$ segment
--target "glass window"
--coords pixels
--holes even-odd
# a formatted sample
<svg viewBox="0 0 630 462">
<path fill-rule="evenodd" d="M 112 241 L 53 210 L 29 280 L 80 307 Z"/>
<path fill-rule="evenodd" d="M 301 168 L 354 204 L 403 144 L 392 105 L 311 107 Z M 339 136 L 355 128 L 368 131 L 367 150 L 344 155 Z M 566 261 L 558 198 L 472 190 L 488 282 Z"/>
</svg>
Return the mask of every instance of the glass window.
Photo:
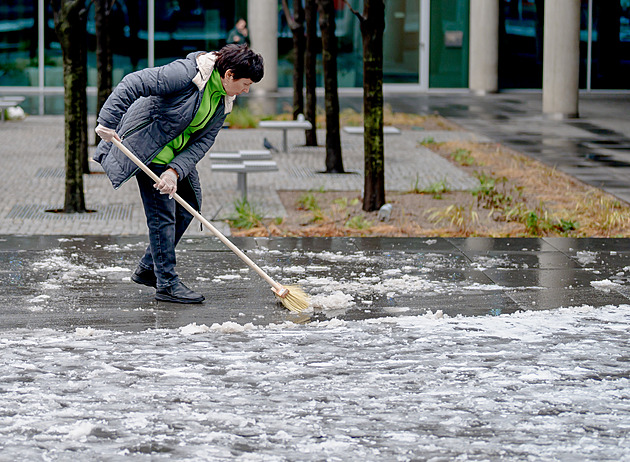
<svg viewBox="0 0 630 462">
<path fill-rule="evenodd" d="M 38 43 L 36 0 L 28 1 L 3 1 L 0 5 L 0 86 L 29 86 L 38 84 L 38 75 L 37 71 L 38 61 L 37 47 Z"/>
<path fill-rule="evenodd" d="M 191 52 L 202 50 L 216 50 L 225 45 L 228 32 L 234 26 L 237 12 L 242 13 L 242 5 L 236 5 L 241 2 L 218 0 L 155 0 L 155 65 L 162 65 L 184 57 Z"/>
<path fill-rule="evenodd" d="M 629 89 L 630 85 L 627 78 L 630 71 L 630 0 L 593 0 L 593 14 L 591 88 L 596 89 Z M 586 46 L 588 34 L 588 0 L 583 0 L 582 4 L 581 49 L 581 66 L 580 79 L 581 87 L 584 88 L 587 53 Z"/>
<path fill-rule="evenodd" d="M 544 0 L 502 0 L 500 12 L 499 45 L 499 88 L 542 88 L 543 38 Z"/>
<path fill-rule="evenodd" d="M 386 23 L 384 39 L 384 83 L 419 83 L 419 0 L 397 0 L 386 3 Z"/>
<path fill-rule="evenodd" d="M 386 2 L 386 26 L 384 38 L 384 83 L 419 83 L 419 0 L 392 0 Z M 362 40 L 359 21 L 344 1 L 335 0 L 336 16 L 336 34 L 338 42 L 338 87 L 363 87 L 363 73 Z M 293 64 L 292 41 L 292 33 L 280 8 L 278 39 L 279 43 L 278 87 L 292 87 Z M 317 86 L 323 86 L 322 74 L 321 53 L 317 61 Z M 350 0 L 349 2 L 356 11 L 363 12 L 363 0 Z M 289 8 L 293 13 L 293 0 L 288 0 Z"/>
</svg>

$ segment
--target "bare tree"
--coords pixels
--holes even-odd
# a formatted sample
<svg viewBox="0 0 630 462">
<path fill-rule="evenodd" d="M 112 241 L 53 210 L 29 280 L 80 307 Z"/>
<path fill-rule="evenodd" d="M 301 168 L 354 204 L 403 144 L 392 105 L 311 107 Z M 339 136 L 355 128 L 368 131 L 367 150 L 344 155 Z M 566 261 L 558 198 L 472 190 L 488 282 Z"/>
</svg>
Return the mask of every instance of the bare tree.
<svg viewBox="0 0 630 462">
<path fill-rule="evenodd" d="M 110 20 L 115 0 L 94 0 L 95 10 L 95 26 L 96 48 L 97 82 L 97 97 L 96 114 L 98 115 L 101 109 L 112 91 L 113 81 L 112 75 L 113 65 L 111 30 Z M 99 137 L 95 137 L 95 145 L 100 141 Z"/>
<path fill-rule="evenodd" d="M 312 130 L 306 130 L 306 146 L 317 146 L 316 125 L 316 62 L 318 41 L 317 38 L 317 7 L 316 0 L 305 0 L 306 43 L 305 60 L 306 92 L 306 108 L 305 115 L 307 120 L 311 122 L 312 126 Z"/>
<path fill-rule="evenodd" d="M 319 13 L 319 22 L 322 38 L 322 57 L 324 73 L 326 128 L 326 173 L 344 173 L 340 135 L 338 83 L 337 70 L 337 40 L 335 34 L 336 27 L 335 20 L 335 0 L 317 0 Z"/>
<path fill-rule="evenodd" d="M 84 167 L 83 162 L 87 160 L 87 97 L 86 93 L 87 79 L 87 8 L 84 0 L 50 0 L 54 16 L 55 30 L 62 50 L 63 60 L 64 92 L 64 129 L 65 151 L 65 195 L 63 212 L 68 213 L 86 212 L 84 193 L 83 175 Z"/>
<path fill-rule="evenodd" d="M 304 8 L 302 4 L 302 0 L 293 0 L 294 12 L 292 16 L 287 1 L 288 0 L 282 0 L 282 5 L 287 22 L 292 32 L 293 40 L 294 69 L 293 78 L 293 119 L 296 120 L 299 114 L 304 114 L 304 99 L 303 95 L 304 87 L 304 62 L 305 40 L 304 13 Z"/>
<path fill-rule="evenodd" d="M 364 144 L 364 188 L 363 211 L 375 211 L 385 204 L 384 154 L 383 127 L 384 123 L 383 104 L 383 37 L 385 26 L 385 5 L 384 0 L 364 0 L 363 15 L 354 10 L 348 2 L 344 1 L 359 20 L 363 46 L 363 80 Z"/>
</svg>

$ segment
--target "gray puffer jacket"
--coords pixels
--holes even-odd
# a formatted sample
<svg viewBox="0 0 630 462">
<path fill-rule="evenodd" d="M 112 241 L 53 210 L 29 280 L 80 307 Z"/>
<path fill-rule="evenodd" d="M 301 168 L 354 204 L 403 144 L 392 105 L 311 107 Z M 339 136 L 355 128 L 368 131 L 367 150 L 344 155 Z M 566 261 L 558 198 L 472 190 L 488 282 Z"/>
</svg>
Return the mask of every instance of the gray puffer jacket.
<svg viewBox="0 0 630 462">
<path fill-rule="evenodd" d="M 149 164 L 165 145 L 174 139 L 188 127 L 200 106 L 204 90 L 214 67 L 216 57 L 213 53 L 193 52 L 184 59 L 180 59 L 164 66 L 141 70 L 128 75 L 120 82 L 105 103 L 98 116 L 98 123 L 116 130 L 125 145 L 145 164 Z M 204 128 L 192 134 L 186 146 L 168 166 L 177 171 L 180 181 L 185 178 L 189 180 L 197 199 L 197 209 L 201 208 L 201 189 L 196 166 L 213 144 L 226 116 L 231 110 L 235 97 L 225 96 Z M 140 169 L 111 143 L 100 141 L 93 159 L 101 164 L 116 190 Z"/>
</svg>

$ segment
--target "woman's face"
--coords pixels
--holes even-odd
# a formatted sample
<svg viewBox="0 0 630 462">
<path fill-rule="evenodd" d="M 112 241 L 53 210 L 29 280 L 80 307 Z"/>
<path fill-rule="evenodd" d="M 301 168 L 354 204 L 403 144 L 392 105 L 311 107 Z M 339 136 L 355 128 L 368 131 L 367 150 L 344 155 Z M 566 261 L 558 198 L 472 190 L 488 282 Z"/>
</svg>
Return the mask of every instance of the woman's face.
<svg viewBox="0 0 630 462">
<path fill-rule="evenodd" d="M 253 83 L 252 79 L 247 78 L 235 79 L 231 70 L 227 70 L 225 74 L 225 78 L 221 78 L 222 84 L 228 96 L 236 96 L 244 93 L 248 93 L 250 87 Z"/>
</svg>

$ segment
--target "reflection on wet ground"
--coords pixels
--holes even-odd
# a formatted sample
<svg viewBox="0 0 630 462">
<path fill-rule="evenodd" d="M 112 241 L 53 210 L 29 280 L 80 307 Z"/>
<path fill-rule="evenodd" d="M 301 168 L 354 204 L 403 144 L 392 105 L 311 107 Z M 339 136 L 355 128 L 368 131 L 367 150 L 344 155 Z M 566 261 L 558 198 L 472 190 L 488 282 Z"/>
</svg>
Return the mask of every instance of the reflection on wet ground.
<svg viewBox="0 0 630 462">
<path fill-rule="evenodd" d="M 191 238 L 181 244 L 178 256 L 181 277 L 190 286 L 205 294 L 208 300 L 200 306 L 182 306 L 154 301 L 152 289 L 132 283 L 129 277 L 146 245 L 141 237 L 94 237 L 76 238 L 6 236 L 0 240 L 0 265 L 4 290 L 1 296 L 3 310 L 0 325 L 3 329 L 20 327 L 73 329 L 79 326 L 140 331 L 147 328 L 174 328 L 194 322 L 207 324 L 228 322 L 265 324 L 308 319 L 321 321 L 335 317 L 348 320 L 422 314 L 439 311 L 450 316 L 479 316 L 527 310 L 541 310 L 586 304 L 596 306 L 625 304 L 630 302 L 630 248 L 628 240 L 568 239 L 494 239 L 485 238 L 419 239 L 389 238 L 234 239 L 235 243 L 273 278 L 284 284 L 298 284 L 311 294 L 313 311 L 300 318 L 277 305 L 267 285 L 215 238 Z"/>
</svg>

